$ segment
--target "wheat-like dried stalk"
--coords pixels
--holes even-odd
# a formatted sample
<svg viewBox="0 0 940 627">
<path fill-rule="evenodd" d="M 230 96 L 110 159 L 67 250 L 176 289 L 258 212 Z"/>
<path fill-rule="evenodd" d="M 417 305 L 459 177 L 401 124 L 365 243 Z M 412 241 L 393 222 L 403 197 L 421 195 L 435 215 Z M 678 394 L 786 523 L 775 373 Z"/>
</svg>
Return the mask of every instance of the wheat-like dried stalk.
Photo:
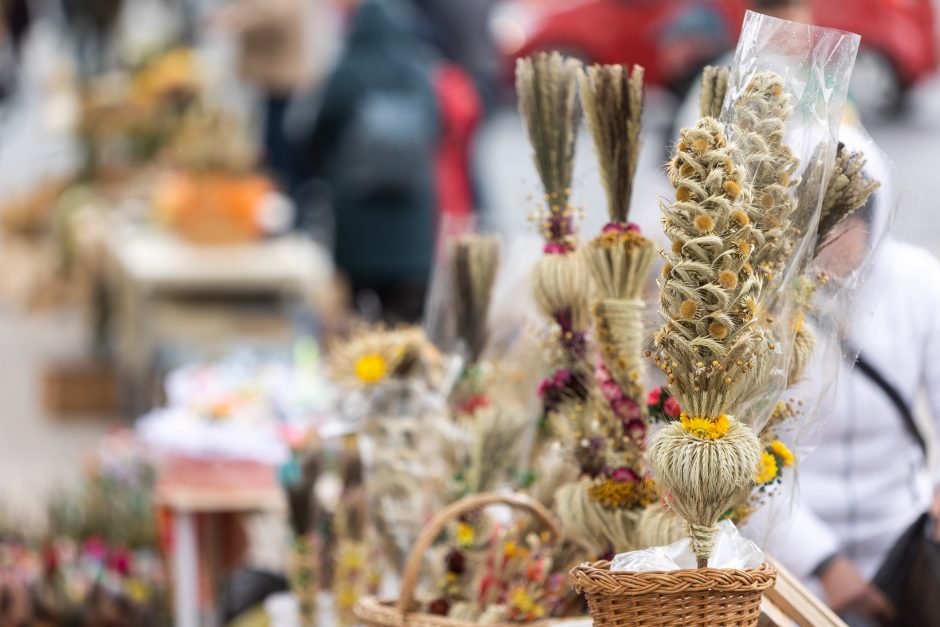
<svg viewBox="0 0 940 627">
<path fill-rule="evenodd" d="M 608 508 L 590 496 L 590 490 L 594 482 L 588 478 L 563 485 L 555 494 L 555 509 L 564 527 L 577 537 L 589 545 L 596 555 L 602 555 L 610 551 L 621 552 L 642 548 L 638 543 L 636 538 L 639 520 L 644 510 L 643 508 Z"/>
<path fill-rule="evenodd" d="M 470 363 L 477 362 L 485 347 L 487 336 L 487 316 L 493 287 L 499 265 L 500 247 L 498 237 L 483 235 L 464 235 L 455 242 L 453 255 L 454 289 L 454 298 L 457 335 L 464 343 L 467 353 L 467 358 Z"/>
<path fill-rule="evenodd" d="M 751 264 L 752 242 L 762 234 L 747 214 L 749 190 L 742 186 L 742 173 L 733 160 L 734 147 L 729 145 L 720 123 L 713 118 L 702 118 L 693 129 L 683 129 L 668 174 L 676 192 L 676 202 L 663 208 L 664 231 L 673 243 L 660 285 L 662 313 L 667 320 L 655 338 L 657 364 L 667 375 L 670 390 L 684 411 L 682 422 L 669 425 L 654 436 L 648 451 L 660 485 L 670 494 L 670 506 L 686 520 L 692 548 L 703 567 L 708 562 L 719 516 L 752 486 L 761 448 L 754 432 L 727 415 L 748 392 L 750 372 L 761 357 L 764 336 L 755 319 L 761 292 L 761 281 Z"/>
<path fill-rule="evenodd" d="M 557 51 L 519 60 L 516 67 L 516 88 L 519 100 L 519 107 L 533 148 L 535 164 L 545 191 L 548 210 L 542 225 L 546 240 L 566 250 L 573 247 L 573 215 L 569 204 L 576 136 L 580 113 L 577 95 L 577 79 L 581 66 L 577 60 L 564 58 Z"/>
<path fill-rule="evenodd" d="M 727 92 L 728 81 L 730 72 L 728 67 L 706 66 L 703 71 L 699 106 L 701 117 L 712 117 L 717 119 L 720 115 L 724 99 Z"/>
<path fill-rule="evenodd" d="M 838 147 L 834 168 L 823 199 L 817 235 L 815 254 L 819 253 L 831 240 L 832 230 L 855 211 L 866 203 L 873 192 L 880 187 L 880 182 L 867 178 L 863 170 L 867 162 L 862 152 L 850 152 L 841 142 Z"/>
<path fill-rule="evenodd" d="M 774 72 L 763 72 L 753 77 L 733 105 L 735 150 L 733 156 L 735 163 L 747 173 L 747 183 L 753 195 L 748 214 L 763 237 L 754 241 L 753 264 L 770 283 L 766 287 L 771 293 L 795 247 L 798 235 L 790 223 L 797 204 L 790 192 L 800 182 L 797 172 L 799 161 L 785 142 L 785 129 L 792 107 L 781 77 Z"/>
<path fill-rule="evenodd" d="M 712 118 L 703 118 L 693 129 L 684 129 L 668 173 L 677 195 L 676 203 L 663 207 L 665 233 L 673 243 L 661 281 L 661 306 L 666 323 L 655 337 L 657 365 L 667 374 L 671 393 L 690 415 L 713 419 L 727 412 L 746 392 L 747 372 L 754 367 L 763 335 L 756 322 L 762 281 L 751 264 L 752 241 L 760 236 L 760 230 L 748 217 L 740 172 L 732 160 L 732 152 L 719 122 Z"/>
<path fill-rule="evenodd" d="M 595 65 L 580 73 L 581 100 L 599 164 L 601 180 L 607 195 L 610 222 L 627 224 L 635 172 L 639 156 L 641 123 L 644 100 L 643 85 L 644 68 L 635 65 L 629 74 L 623 65 Z"/>
</svg>

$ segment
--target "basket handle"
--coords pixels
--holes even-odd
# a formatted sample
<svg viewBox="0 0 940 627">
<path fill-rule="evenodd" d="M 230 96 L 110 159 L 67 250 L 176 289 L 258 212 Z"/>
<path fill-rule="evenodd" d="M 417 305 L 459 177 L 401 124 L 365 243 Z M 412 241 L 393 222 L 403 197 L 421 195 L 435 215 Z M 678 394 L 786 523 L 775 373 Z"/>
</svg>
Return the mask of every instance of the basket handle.
<svg viewBox="0 0 940 627">
<path fill-rule="evenodd" d="M 468 496 L 447 506 L 432 518 L 422 529 L 408 557 L 405 568 L 397 608 L 398 613 L 404 617 L 414 600 L 414 594 L 424 555 L 448 523 L 461 515 L 490 505 L 499 504 L 507 505 L 514 508 L 526 510 L 535 515 L 549 530 L 556 537 L 561 537 L 561 529 L 553 514 L 537 500 L 525 495 L 512 493 L 508 494 L 490 492 Z"/>
</svg>

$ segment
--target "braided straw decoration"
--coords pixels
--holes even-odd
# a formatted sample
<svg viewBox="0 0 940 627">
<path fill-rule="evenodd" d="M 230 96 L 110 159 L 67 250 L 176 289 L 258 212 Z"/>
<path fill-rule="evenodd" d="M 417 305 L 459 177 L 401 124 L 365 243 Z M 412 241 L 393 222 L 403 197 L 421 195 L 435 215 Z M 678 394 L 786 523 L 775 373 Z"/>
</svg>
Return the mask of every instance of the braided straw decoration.
<svg viewBox="0 0 940 627">
<path fill-rule="evenodd" d="M 804 321 L 794 334 L 791 358 L 790 359 L 787 383 L 788 387 L 796 384 L 801 378 L 808 364 L 816 345 L 816 339 L 815 334 L 810 326 Z"/>
<path fill-rule="evenodd" d="M 656 434 L 649 447 L 649 455 L 659 483 L 668 494 L 667 502 L 686 522 L 686 529 L 690 539 L 690 547 L 699 560 L 700 567 L 705 565 L 711 555 L 719 518 L 730 508 L 743 500 L 752 486 L 760 458 L 761 447 L 758 439 L 751 429 L 731 418 L 728 431 L 722 436 L 712 440 L 702 439 L 686 432 L 679 423 L 671 423 Z"/>
<path fill-rule="evenodd" d="M 427 524 L 412 548 L 404 574 L 399 599 L 393 602 L 383 601 L 371 596 L 360 599 L 354 610 L 357 617 L 366 625 L 378 627 L 469 627 L 475 623 L 444 616 L 427 614 L 416 610 L 415 593 L 421 568 L 425 555 L 448 524 L 464 514 L 492 505 L 505 505 L 530 512 L 547 530 L 555 538 L 562 538 L 561 529 L 552 513 L 537 501 L 525 495 L 517 494 L 484 493 L 466 497 L 444 508 Z M 570 621 L 570 619 L 547 619 L 527 623 L 541 627 Z M 518 627 L 519 623 L 488 623 L 497 627 Z"/>
<path fill-rule="evenodd" d="M 862 170 L 867 162 L 862 152 L 849 152 L 841 142 L 838 149 L 833 172 L 828 184 L 821 208 L 815 254 L 819 253 L 822 248 L 832 241 L 831 234 L 834 228 L 867 202 L 871 194 L 880 187 L 880 182 L 867 178 Z"/>
<path fill-rule="evenodd" d="M 519 107 L 533 149 L 535 165 L 544 188 L 548 211 L 543 214 L 542 229 L 546 241 L 565 250 L 571 250 L 575 244 L 572 209 L 569 204 L 577 128 L 581 113 L 577 96 L 577 79 L 582 65 L 578 60 L 565 58 L 557 52 L 537 54 L 530 58 L 519 59 L 516 66 L 516 89 L 519 100 Z"/>
<path fill-rule="evenodd" d="M 635 173 L 639 157 L 641 122 L 644 101 L 643 84 L 644 68 L 634 65 L 631 73 L 627 74 L 626 67 L 619 65 L 594 65 L 579 74 L 580 92 L 587 123 L 598 159 L 601 180 L 608 200 L 608 210 L 611 223 L 627 223 Z"/>
<path fill-rule="evenodd" d="M 700 104 L 700 117 L 719 118 L 727 90 L 728 80 L 730 72 L 728 67 L 706 66 L 703 71 L 701 85 Z"/>
<path fill-rule="evenodd" d="M 637 524 L 636 538 L 638 547 L 665 546 L 677 541 L 686 535 L 683 522 L 674 511 L 664 506 L 660 501 L 644 508 Z"/>
<path fill-rule="evenodd" d="M 750 262 L 753 247 L 747 243 L 759 234 L 759 229 L 751 223 L 745 211 L 739 173 L 735 167 L 720 122 L 711 118 L 702 118 L 694 129 L 683 129 L 676 153 L 669 167 L 669 177 L 677 192 L 677 202 L 663 208 L 665 232 L 673 243 L 673 255 L 668 255 L 660 287 L 662 313 L 667 321 L 655 337 L 657 365 L 666 373 L 671 393 L 688 415 L 714 419 L 727 412 L 746 391 L 746 372 L 754 366 L 762 336 L 755 319 L 761 283 Z"/>
<path fill-rule="evenodd" d="M 565 529 L 589 546 L 594 555 L 604 554 L 612 549 L 616 552 L 623 552 L 643 548 L 637 538 L 637 530 L 641 516 L 645 510 L 641 508 L 608 508 L 598 501 L 590 497 L 589 492 L 592 482 L 589 478 L 561 486 L 555 494 L 555 509 Z"/>
<path fill-rule="evenodd" d="M 639 298 L 645 279 L 654 259 L 654 247 L 650 241 L 630 231 L 605 233 L 588 244 L 583 251 L 584 261 L 601 296 L 593 309 L 598 339 L 601 345 L 604 362 L 612 377 L 628 396 L 637 400 L 642 398 L 642 387 L 638 384 L 642 377 L 642 363 L 640 357 L 645 339 L 641 316 L 645 308 L 644 302 Z"/>
<path fill-rule="evenodd" d="M 782 77 L 772 72 L 764 72 L 754 76 L 733 105 L 735 140 L 734 161 L 747 172 L 752 193 L 752 201 L 749 211 L 751 218 L 764 237 L 754 243 L 756 248 L 752 262 L 771 279 L 779 275 L 795 245 L 795 235 L 789 221 L 797 205 L 789 191 L 800 183 L 796 171 L 800 163 L 784 140 L 786 123 L 792 110 L 789 97 L 785 90 Z"/>
<path fill-rule="evenodd" d="M 655 338 L 657 365 L 666 373 L 670 391 L 686 413 L 682 424 L 673 423 L 658 432 L 649 445 L 649 456 L 660 485 L 669 493 L 669 505 L 686 520 L 691 546 L 702 568 L 710 556 L 719 516 L 752 486 L 761 447 L 755 433 L 726 414 L 749 392 L 750 371 L 759 360 L 763 335 L 754 321 L 761 283 L 749 260 L 753 249 L 748 243 L 759 230 L 749 219 L 741 203 L 747 198 L 720 123 L 712 118 L 702 118 L 694 129 L 683 129 L 668 173 L 676 191 L 677 202 L 663 207 L 665 231 L 673 243 L 673 255 L 667 258 L 661 289 L 662 311 L 667 320 Z M 686 430 L 686 418 L 711 431 L 709 435 Z"/>
<path fill-rule="evenodd" d="M 468 361 L 472 363 L 477 362 L 485 347 L 487 338 L 487 317 L 493 287 L 499 265 L 500 251 L 499 239 L 493 236 L 470 234 L 459 237 L 454 245 L 453 260 L 455 313 L 457 334 L 464 341 Z"/>
<path fill-rule="evenodd" d="M 577 567 L 570 572 L 571 583 L 578 592 L 585 594 L 595 627 L 756 627 L 760 617 L 760 603 L 764 591 L 773 587 L 776 579 L 776 571 L 766 563 L 757 569 L 742 570 L 722 569 L 706 569 L 637 573 L 610 571 L 610 562 L 602 561 Z"/>
<path fill-rule="evenodd" d="M 534 266 L 532 276 L 534 297 L 537 305 L 544 315 L 552 320 L 557 320 L 560 315 L 569 317 L 571 329 L 583 331 L 589 327 L 588 303 L 590 299 L 591 284 L 587 270 L 580 255 L 574 252 L 562 254 L 547 254 L 542 256 Z"/>
</svg>

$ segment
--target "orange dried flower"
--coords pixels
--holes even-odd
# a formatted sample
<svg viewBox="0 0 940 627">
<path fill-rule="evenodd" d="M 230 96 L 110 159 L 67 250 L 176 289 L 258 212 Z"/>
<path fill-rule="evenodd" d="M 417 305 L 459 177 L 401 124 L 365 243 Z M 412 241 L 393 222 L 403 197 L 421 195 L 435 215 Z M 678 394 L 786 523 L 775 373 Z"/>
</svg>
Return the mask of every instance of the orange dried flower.
<svg viewBox="0 0 940 627">
<path fill-rule="evenodd" d="M 713 321 L 709 327 L 709 333 L 717 340 L 723 340 L 728 334 L 728 328 L 722 323 L 718 321 Z"/>
<path fill-rule="evenodd" d="M 738 282 L 737 273 L 727 270 L 719 272 L 718 279 L 719 284 L 724 288 L 728 290 L 732 290 L 737 286 Z"/>
<path fill-rule="evenodd" d="M 713 230 L 714 226 L 714 221 L 709 215 L 705 214 L 700 214 L 695 217 L 694 222 L 695 225 L 698 230 L 704 233 L 707 233 Z"/>
<path fill-rule="evenodd" d="M 693 318 L 697 312 L 698 306 L 696 302 L 692 300 L 685 300 L 680 304 L 679 311 L 679 317 L 687 320 Z"/>
</svg>

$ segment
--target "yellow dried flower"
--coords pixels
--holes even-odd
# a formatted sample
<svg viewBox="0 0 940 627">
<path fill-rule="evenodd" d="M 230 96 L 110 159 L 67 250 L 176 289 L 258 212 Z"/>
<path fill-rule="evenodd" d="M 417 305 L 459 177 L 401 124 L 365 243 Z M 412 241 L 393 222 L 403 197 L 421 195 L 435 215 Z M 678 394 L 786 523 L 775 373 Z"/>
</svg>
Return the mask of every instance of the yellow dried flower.
<svg viewBox="0 0 940 627">
<path fill-rule="evenodd" d="M 456 528 L 455 535 L 456 544 L 457 544 L 459 548 L 467 548 L 475 541 L 475 530 L 471 524 L 464 522 L 459 522 Z"/>
<path fill-rule="evenodd" d="M 684 411 L 680 415 L 680 419 L 683 430 L 687 433 L 700 439 L 714 440 L 722 437 L 727 433 L 730 426 L 728 416 L 723 414 L 714 420 L 708 418 L 694 417 L 689 417 Z"/>
<path fill-rule="evenodd" d="M 528 592 L 523 587 L 516 587 L 510 594 L 510 606 L 521 613 L 527 620 L 533 620 L 544 616 L 545 610 L 540 604 L 536 602 Z"/>
<path fill-rule="evenodd" d="M 774 440 L 770 446 L 771 451 L 775 456 L 779 458 L 784 467 L 789 467 L 794 463 L 795 457 L 788 447 L 780 440 Z"/>
<path fill-rule="evenodd" d="M 748 225 L 750 221 L 748 216 L 746 212 L 740 209 L 736 209 L 732 214 L 732 220 L 740 226 L 743 227 Z"/>
<path fill-rule="evenodd" d="M 702 154 L 709 149 L 709 145 L 708 141 L 704 138 L 697 138 L 692 143 L 692 151 L 698 154 Z"/>
<path fill-rule="evenodd" d="M 674 254 L 680 254 L 684 245 L 682 241 L 677 240 L 673 242 L 671 247 Z"/>
<path fill-rule="evenodd" d="M 648 506 L 659 497 L 655 482 L 649 479 L 638 481 L 617 482 L 611 479 L 604 479 L 591 486 L 588 491 L 588 497 L 609 509 L 632 509 Z"/>
<path fill-rule="evenodd" d="M 741 239 L 742 240 L 738 240 L 737 245 L 742 254 L 746 257 L 750 255 L 752 248 L 751 244 L 745 240 Z"/>
<path fill-rule="evenodd" d="M 363 356 L 356 360 L 354 367 L 355 375 L 361 382 L 369 384 L 379 383 L 386 375 L 388 368 L 385 358 L 379 354 L 369 354 Z"/>
<path fill-rule="evenodd" d="M 726 192 L 731 199 L 736 199 L 740 195 L 741 191 L 739 184 L 734 181 L 730 180 L 724 183 L 724 188 Z"/>
<path fill-rule="evenodd" d="M 756 483 L 761 485 L 769 483 L 777 478 L 779 470 L 776 457 L 773 454 L 766 451 L 762 451 L 755 479 Z"/>
<path fill-rule="evenodd" d="M 676 200 L 679 202 L 686 202 L 690 200 L 691 195 L 691 191 L 686 187 L 678 187 L 676 191 Z"/>
<path fill-rule="evenodd" d="M 665 263 L 662 268 L 662 276 L 664 279 L 669 277 L 669 275 L 674 267 L 670 263 Z"/>
</svg>

